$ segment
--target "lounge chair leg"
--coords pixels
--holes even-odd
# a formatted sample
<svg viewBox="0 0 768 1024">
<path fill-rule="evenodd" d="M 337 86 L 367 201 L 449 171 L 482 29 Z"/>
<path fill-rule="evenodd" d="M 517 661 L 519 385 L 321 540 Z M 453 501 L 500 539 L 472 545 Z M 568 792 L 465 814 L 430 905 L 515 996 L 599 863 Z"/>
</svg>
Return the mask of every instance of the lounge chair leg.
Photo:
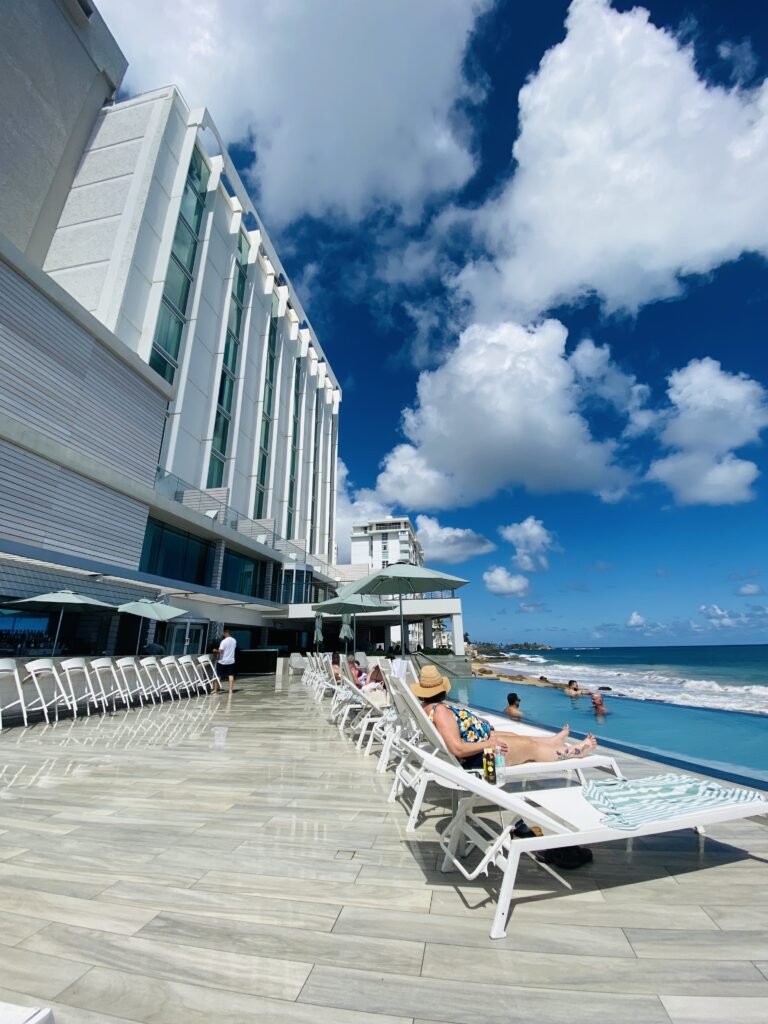
<svg viewBox="0 0 768 1024">
<path fill-rule="evenodd" d="M 520 852 L 510 849 L 506 855 L 507 863 L 502 880 L 496 909 L 490 931 L 490 938 L 495 939 L 506 938 L 506 925 L 519 863 Z"/>
<path fill-rule="evenodd" d="M 427 786 L 429 782 L 429 776 L 425 773 L 420 780 L 419 785 L 415 792 L 412 808 L 409 817 L 405 830 L 407 833 L 415 831 L 422 804 L 425 796 Z"/>
<path fill-rule="evenodd" d="M 456 859 L 458 847 L 463 835 L 463 824 L 469 809 L 468 803 L 460 802 L 458 809 L 453 819 L 447 827 L 445 835 L 449 835 L 448 845 L 441 864 L 441 873 L 447 873 L 453 870 L 453 859 Z"/>
</svg>

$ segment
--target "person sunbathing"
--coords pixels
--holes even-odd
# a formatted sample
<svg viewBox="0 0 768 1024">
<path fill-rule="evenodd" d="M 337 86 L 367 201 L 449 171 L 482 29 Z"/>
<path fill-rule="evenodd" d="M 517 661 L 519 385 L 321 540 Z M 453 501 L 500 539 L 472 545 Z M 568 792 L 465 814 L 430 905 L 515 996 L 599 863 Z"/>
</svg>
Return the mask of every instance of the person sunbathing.
<svg viewBox="0 0 768 1024">
<path fill-rule="evenodd" d="M 597 745 L 592 734 L 576 745 L 565 744 L 570 730 L 566 724 L 556 735 L 543 737 L 525 736 L 494 730 L 490 723 L 467 709 L 445 702 L 446 695 L 450 690 L 450 682 L 447 677 L 441 675 L 435 666 L 427 665 L 421 669 L 418 683 L 411 684 L 411 690 L 418 697 L 429 717 L 445 742 L 447 748 L 468 770 L 482 767 L 482 755 L 485 748 L 498 746 L 504 755 L 506 765 L 515 765 L 527 762 L 549 762 L 583 757 L 592 753 Z"/>
</svg>

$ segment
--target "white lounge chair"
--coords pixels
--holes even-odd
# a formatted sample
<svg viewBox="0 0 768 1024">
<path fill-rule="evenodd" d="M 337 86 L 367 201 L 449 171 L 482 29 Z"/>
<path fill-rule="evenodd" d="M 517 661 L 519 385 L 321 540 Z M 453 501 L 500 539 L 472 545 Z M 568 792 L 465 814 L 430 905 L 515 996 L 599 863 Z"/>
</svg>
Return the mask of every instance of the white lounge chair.
<svg viewBox="0 0 768 1024">
<path fill-rule="evenodd" d="M 501 868 L 503 874 L 496 910 L 490 932 L 490 938 L 503 938 L 521 854 L 573 846 L 623 840 L 691 828 L 698 829 L 710 824 L 768 813 L 768 799 L 756 796 L 748 802 L 739 800 L 714 808 L 693 810 L 649 822 L 631 830 L 613 828 L 602 824 L 603 813 L 585 799 L 581 785 L 547 789 L 529 789 L 520 793 L 511 793 L 453 765 L 424 750 L 413 746 L 412 753 L 435 778 L 464 793 L 456 813 L 439 840 L 444 853 L 442 871 L 448 871 L 455 867 L 469 881 L 486 872 L 491 864 Z M 495 811 L 511 812 L 513 822 L 522 817 L 529 824 L 540 826 L 544 834 L 540 837 L 514 838 L 514 824 L 510 824 L 497 831 L 489 820 L 478 813 L 481 807 Z M 465 866 L 461 852 L 466 843 L 481 853 L 480 861 L 471 869 Z"/>
<path fill-rule="evenodd" d="M 400 709 L 401 723 L 405 721 L 403 755 L 397 767 L 393 784 L 388 800 L 392 802 L 406 789 L 413 789 L 414 796 L 406 831 L 411 832 L 415 830 L 428 785 L 433 782 L 449 790 L 457 788 L 446 783 L 445 778 L 434 775 L 420 758 L 414 756 L 413 750 L 420 745 L 459 771 L 467 771 L 448 750 L 442 737 L 407 684 L 398 677 L 390 675 L 387 681 L 397 705 Z M 606 755 L 592 754 L 585 757 L 553 762 L 530 762 L 503 768 L 500 781 L 507 782 L 539 776 L 563 775 L 568 776 L 574 774 L 582 784 L 586 781 L 584 770 L 592 768 L 608 772 L 619 779 L 623 776 L 614 758 Z M 511 722 L 502 726 L 508 732 L 515 732 L 515 724 Z M 422 738 L 421 744 L 413 740 L 418 733 Z"/>
</svg>

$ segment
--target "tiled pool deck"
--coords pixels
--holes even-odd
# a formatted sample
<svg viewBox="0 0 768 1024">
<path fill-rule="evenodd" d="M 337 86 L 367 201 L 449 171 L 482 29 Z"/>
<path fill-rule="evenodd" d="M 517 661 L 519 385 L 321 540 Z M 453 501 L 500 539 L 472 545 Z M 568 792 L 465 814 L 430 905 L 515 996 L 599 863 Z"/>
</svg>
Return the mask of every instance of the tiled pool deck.
<svg viewBox="0 0 768 1024">
<path fill-rule="evenodd" d="M 428 818 L 412 837 L 406 835 L 404 809 L 384 802 L 391 781 L 339 737 L 296 679 L 243 681 L 233 699 L 209 697 L 101 718 L 6 731 L 0 739 L 0 1002 L 53 1006 L 57 1024 L 292 1022 L 304 1024 L 558 1023 L 765 1024 L 768 1010 L 768 824 L 755 820 L 715 826 L 703 841 L 690 831 L 636 841 L 630 853 L 622 843 L 595 847 L 593 864 L 567 876 L 574 888 L 569 894 L 530 861 L 520 868 L 518 898 L 505 941 L 490 941 L 489 881 L 458 885 L 457 876 L 438 873 L 435 838 L 446 808 L 428 805 Z M 621 755 L 627 775 L 644 775 L 660 766 Z M 223 746 L 213 739 L 215 726 L 228 727 Z"/>
</svg>

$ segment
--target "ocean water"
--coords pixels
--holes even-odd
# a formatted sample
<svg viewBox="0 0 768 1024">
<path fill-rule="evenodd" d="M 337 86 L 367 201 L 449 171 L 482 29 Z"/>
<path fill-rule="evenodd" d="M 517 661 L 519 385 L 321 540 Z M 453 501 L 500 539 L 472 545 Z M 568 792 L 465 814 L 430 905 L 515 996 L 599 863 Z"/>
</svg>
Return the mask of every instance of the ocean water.
<svg viewBox="0 0 768 1024">
<path fill-rule="evenodd" d="M 538 652 L 512 652 L 510 658 L 494 663 L 492 667 L 501 675 L 522 673 L 537 677 L 543 675 L 554 682 L 567 682 L 571 677 L 586 687 L 610 687 L 612 695 L 681 705 L 768 714 L 768 645 L 749 645 L 586 648 L 561 648 Z"/>
</svg>

